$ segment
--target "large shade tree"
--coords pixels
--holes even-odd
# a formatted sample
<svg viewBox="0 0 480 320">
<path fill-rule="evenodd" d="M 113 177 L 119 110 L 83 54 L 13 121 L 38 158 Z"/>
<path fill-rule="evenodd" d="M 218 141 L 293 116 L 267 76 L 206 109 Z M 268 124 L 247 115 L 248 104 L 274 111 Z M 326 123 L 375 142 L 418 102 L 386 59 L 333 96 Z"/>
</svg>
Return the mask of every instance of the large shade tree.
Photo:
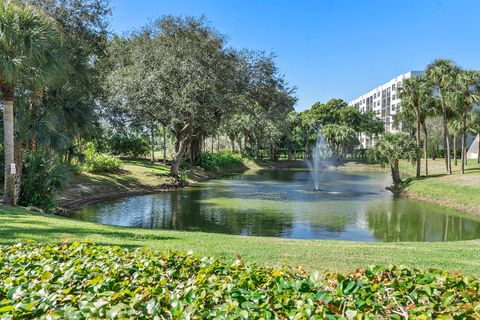
<svg viewBox="0 0 480 320">
<path fill-rule="evenodd" d="M 27 77 L 33 77 L 37 85 L 50 78 L 50 73 L 55 73 L 56 66 L 61 67 L 62 62 L 53 52 L 61 46 L 61 34 L 55 22 L 51 17 L 32 7 L 15 5 L 11 2 L 5 1 L 0 4 L 0 88 L 3 94 L 4 114 L 4 135 L 5 173 L 4 200 L 5 204 L 16 205 L 15 184 L 15 172 L 14 119 L 14 100 L 16 87 Z"/>
<path fill-rule="evenodd" d="M 137 120 L 160 123 L 168 127 L 174 138 L 171 171 L 172 176 L 178 176 L 181 158 L 187 153 L 195 162 L 200 153 L 201 144 L 205 135 L 211 132 L 210 128 L 219 128 L 221 117 L 230 110 L 236 92 L 234 86 L 234 73 L 235 55 L 226 49 L 224 37 L 211 28 L 203 18 L 198 19 L 190 17 L 178 18 L 169 16 L 157 20 L 149 26 L 132 34 L 129 38 L 117 41 L 117 52 L 125 49 L 126 53 L 119 55 L 121 59 L 114 61 L 110 78 L 110 95 L 130 116 Z"/>
</svg>

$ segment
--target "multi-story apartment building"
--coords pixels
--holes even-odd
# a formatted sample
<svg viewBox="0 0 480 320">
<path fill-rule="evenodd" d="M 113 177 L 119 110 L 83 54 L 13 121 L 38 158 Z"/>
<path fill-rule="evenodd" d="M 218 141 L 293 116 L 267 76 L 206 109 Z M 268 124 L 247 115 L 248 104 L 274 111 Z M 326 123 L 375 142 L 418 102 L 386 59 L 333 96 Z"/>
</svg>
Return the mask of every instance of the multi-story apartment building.
<svg viewBox="0 0 480 320">
<path fill-rule="evenodd" d="M 401 129 L 401 123 L 397 126 L 394 122 L 394 117 L 401 108 L 401 100 L 398 95 L 398 88 L 404 80 L 413 77 L 422 75 L 423 71 L 410 71 L 400 75 L 370 91 L 351 101 L 349 105 L 357 107 L 362 112 L 373 111 L 379 119 L 383 120 L 385 124 L 385 132 L 394 132 Z M 370 147 L 375 143 L 370 136 L 363 134 L 359 134 L 359 139 L 362 148 L 366 148 Z"/>
</svg>

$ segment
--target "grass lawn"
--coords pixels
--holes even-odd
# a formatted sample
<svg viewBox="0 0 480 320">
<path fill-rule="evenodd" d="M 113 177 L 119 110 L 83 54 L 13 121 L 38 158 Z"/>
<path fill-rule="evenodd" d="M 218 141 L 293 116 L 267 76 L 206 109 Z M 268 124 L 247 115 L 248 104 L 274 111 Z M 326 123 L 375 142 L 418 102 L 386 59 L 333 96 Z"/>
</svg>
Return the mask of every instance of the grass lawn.
<svg viewBox="0 0 480 320">
<path fill-rule="evenodd" d="M 237 236 L 196 232 L 160 230 L 150 230 L 105 226 L 49 215 L 29 212 L 25 210 L 0 207 L 0 244 L 11 244 L 31 240 L 48 243 L 66 241 L 87 240 L 100 245 L 118 245 L 128 247 L 146 247 L 156 250 L 166 250 L 193 251 L 195 255 L 222 257 L 232 262 L 238 254 L 247 261 L 274 266 L 284 265 L 301 266 L 308 271 L 333 270 L 343 272 L 353 271 L 356 267 L 363 267 L 373 264 L 385 264 L 389 263 L 426 268 L 434 267 L 452 271 L 457 270 L 473 275 L 480 275 L 480 241 L 472 241 L 437 243 L 372 243 L 313 240 L 290 240 L 275 238 Z"/>
</svg>

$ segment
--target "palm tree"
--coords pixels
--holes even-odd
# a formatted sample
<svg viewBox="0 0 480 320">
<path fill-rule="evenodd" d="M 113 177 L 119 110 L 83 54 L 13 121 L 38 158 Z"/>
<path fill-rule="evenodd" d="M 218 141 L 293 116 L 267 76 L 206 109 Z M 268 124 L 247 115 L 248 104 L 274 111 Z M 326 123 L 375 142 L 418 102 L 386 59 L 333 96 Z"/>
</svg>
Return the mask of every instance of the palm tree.
<svg viewBox="0 0 480 320">
<path fill-rule="evenodd" d="M 51 59 L 50 51 L 58 48 L 61 41 L 61 36 L 53 19 L 32 7 L 15 5 L 9 1 L 3 1 L 0 5 L 0 50 L 1 54 L 0 61 L 0 89 L 3 95 L 4 115 L 4 129 L 5 181 L 4 200 L 5 204 L 16 205 L 15 184 L 15 176 L 16 170 L 15 166 L 14 145 L 14 95 L 17 85 L 25 78 L 34 76 L 39 80 L 49 78 L 48 73 L 58 61 Z"/>
<path fill-rule="evenodd" d="M 480 74 L 478 71 L 464 70 L 458 75 L 456 83 L 456 91 L 455 95 L 461 107 L 462 112 L 461 131 L 462 142 L 461 143 L 462 165 L 462 169 L 461 170 L 463 175 L 465 170 L 466 160 L 466 143 L 468 126 L 467 125 L 467 121 L 468 115 L 472 108 L 474 104 L 480 103 Z"/>
<path fill-rule="evenodd" d="M 427 78 L 437 87 L 439 96 L 443 119 L 444 138 L 445 160 L 447 174 L 452 174 L 450 150 L 450 140 L 448 128 L 448 123 L 449 113 L 451 112 L 451 108 L 447 103 L 446 96 L 451 90 L 454 80 L 460 69 L 453 61 L 445 59 L 436 59 L 433 63 L 427 66 L 426 73 Z"/>
<path fill-rule="evenodd" d="M 454 166 L 458 165 L 457 153 L 458 146 L 457 142 L 460 135 L 461 137 L 462 127 L 462 123 L 460 119 L 456 116 L 456 117 L 451 118 L 449 122 L 449 131 L 452 135 L 452 137 L 453 147 L 452 145 L 454 161 Z"/>
<path fill-rule="evenodd" d="M 379 139 L 373 148 L 369 149 L 369 158 L 378 162 L 383 167 L 390 166 L 393 183 L 393 186 L 388 188 L 388 189 L 397 194 L 400 190 L 401 180 L 399 169 L 399 161 L 404 158 L 413 164 L 417 159 L 417 149 L 415 144 L 408 134 L 399 132 L 401 133 L 388 133 Z"/>
<path fill-rule="evenodd" d="M 424 128 L 425 128 L 425 119 L 431 113 L 432 89 L 432 85 L 426 78 L 420 77 L 414 77 L 404 81 L 401 87 L 399 87 L 399 95 L 402 100 L 402 112 L 410 114 L 415 118 L 415 125 L 417 149 L 416 176 L 419 179 L 421 172 L 421 154 L 421 133 L 422 123 Z M 428 158 L 426 154 L 427 144 L 427 135 L 426 130 L 424 130 L 426 135 L 424 140 L 425 158 L 425 167 L 426 175 L 428 175 Z"/>
</svg>

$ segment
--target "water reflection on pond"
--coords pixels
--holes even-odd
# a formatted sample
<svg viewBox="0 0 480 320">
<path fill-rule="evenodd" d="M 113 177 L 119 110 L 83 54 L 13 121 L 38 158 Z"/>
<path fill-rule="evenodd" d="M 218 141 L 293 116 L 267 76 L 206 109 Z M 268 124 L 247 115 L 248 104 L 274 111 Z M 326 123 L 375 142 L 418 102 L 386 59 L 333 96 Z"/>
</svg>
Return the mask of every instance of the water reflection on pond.
<svg viewBox="0 0 480 320">
<path fill-rule="evenodd" d="M 73 218 L 105 224 L 149 228 L 187 230 L 194 230 L 232 234 L 311 239 L 337 239 L 361 241 L 440 241 L 473 239 L 480 238 L 480 221 L 438 206 L 403 198 L 395 198 L 383 188 L 390 183 L 389 177 L 386 173 L 329 171 L 323 175 L 320 192 L 313 192 L 309 173 L 303 170 L 260 170 L 209 181 L 179 191 L 126 198 L 87 207 L 73 214 Z"/>
</svg>

